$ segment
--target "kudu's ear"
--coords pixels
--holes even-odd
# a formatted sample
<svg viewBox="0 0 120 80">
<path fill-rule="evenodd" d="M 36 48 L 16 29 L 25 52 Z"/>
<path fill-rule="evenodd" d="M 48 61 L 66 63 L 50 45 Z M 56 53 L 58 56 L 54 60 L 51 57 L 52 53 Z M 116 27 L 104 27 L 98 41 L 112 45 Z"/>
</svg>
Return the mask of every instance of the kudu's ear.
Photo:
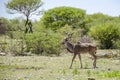
<svg viewBox="0 0 120 80">
<path fill-rule="evenodd" d="M 72 36 L 74 32 L 70 33 L 66 32 L 64 32 L 65 35 L 70 36 L 71 35 Z"/>
<path fill-rule="evenodd" d="M 67 37 L 68 34 L 69 33 L 64 31 L 64 33 Z"/>
</svg>

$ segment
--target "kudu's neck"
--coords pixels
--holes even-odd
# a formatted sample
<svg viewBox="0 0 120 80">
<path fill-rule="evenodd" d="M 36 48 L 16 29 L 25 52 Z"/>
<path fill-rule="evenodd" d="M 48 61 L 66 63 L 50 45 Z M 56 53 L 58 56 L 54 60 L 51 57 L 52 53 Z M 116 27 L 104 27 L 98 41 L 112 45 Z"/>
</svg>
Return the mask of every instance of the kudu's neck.
<svg viewBox="0 0 120 80">
<path fill-rule="evenodd" d="M 66 42 L 66 43 L 67 48 L 66 48 L 70 53 L 74 53 L 73 52 L 74 45 L 72 43 L 68 42 Z"/>
</svg>

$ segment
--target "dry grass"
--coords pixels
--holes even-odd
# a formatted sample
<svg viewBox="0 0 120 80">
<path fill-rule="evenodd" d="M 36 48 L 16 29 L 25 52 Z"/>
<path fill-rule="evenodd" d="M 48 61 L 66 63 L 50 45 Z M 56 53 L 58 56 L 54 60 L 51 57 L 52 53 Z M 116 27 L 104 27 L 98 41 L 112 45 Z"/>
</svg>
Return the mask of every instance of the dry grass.
<svg viewBox="0 0 120 80">
<path fill-rule="evenodd" d="M 73 67 L 74 68 L 70 69 L 69 68 L 71 62 L 72 56 L 71 54 L 65 54 L 59 57 L 55 57 L 39 56 L 15 56 L 17 57 L 9 56 L 0 56 L 0 80 L 88 80 L 89 76 L 91 78 L 95 78 L 95 80 L 120 80 L 120 60 L 112 58 L 108 59 L 98 59 L 97 62 L 97 67 L 99 68 L 93 69 L 92 63 L 93 61 L 89 58 L 89 55 L 82 55 L 82 57 L 83 65 L 84 69 L 79 69 L 80 65 L 78 57 L 76 59 L 74 63 L 73 62 Z M 104 53 L 104 51 L 98 51 L 98 54 Z"/>
</svg>

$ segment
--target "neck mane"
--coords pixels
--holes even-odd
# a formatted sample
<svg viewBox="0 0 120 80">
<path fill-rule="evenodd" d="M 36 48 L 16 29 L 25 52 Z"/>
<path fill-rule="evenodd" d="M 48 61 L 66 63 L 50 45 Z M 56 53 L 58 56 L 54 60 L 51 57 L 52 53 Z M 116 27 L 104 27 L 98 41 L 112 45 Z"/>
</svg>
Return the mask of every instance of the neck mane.
<svg viewBox="0 0 120 80">
<path fill-rule="evenodd" d="M 66 44 L 67 48 L 66 48 L 70 53 L 74 53 L 73 52 L 74 45 L 72 43 L 68 42 Z"/>
</svg>

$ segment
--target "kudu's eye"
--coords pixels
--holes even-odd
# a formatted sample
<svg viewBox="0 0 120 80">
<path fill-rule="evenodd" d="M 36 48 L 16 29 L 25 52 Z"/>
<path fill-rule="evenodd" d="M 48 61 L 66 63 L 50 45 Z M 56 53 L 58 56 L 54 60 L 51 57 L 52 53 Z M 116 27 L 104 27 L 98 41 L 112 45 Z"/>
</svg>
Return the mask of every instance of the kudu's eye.
<svg viewBox="0 0 120 80">
<path fill-rule="evenodd" d="M 66 38 L 65 41 L 68 41 L 70 39 Z"/>
</svg>

